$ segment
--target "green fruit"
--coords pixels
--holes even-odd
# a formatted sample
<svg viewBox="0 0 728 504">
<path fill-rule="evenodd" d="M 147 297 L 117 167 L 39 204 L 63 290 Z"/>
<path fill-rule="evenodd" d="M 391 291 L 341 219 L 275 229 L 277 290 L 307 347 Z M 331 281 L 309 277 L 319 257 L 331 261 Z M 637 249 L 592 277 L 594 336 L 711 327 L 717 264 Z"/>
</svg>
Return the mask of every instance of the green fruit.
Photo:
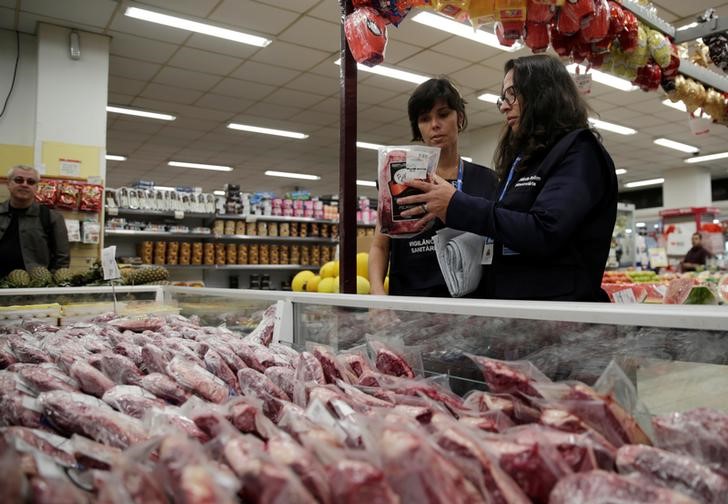
<svg viewBox="0 0 728 504">
<path fill-rule="evenodd" d="M 166 268 L 159 266 L 150 266 L 146 267 L 143 267 L 136 270 L 131 278 L 132 284 L 137 285 L 148 284 L 154 282 L 158 282 L 168 280 L 169 276 L 169 272 Z"/>
<path fill-rule="evenodd" d="M 46 267 L 40 266 L 36 266 L 27 271 L 31 279 L 31 287 L 45 287 L 50 286 L 53 282 L 53 277 L 50 271 Z"/>
<path fill-rule="evenodd" d="M 10 272 L 7 277 L 7 281 L 9 286 L 15 288 L 28 288 L 31 282 L 31 278 L 29 274 L 24 270 L 17 269 Z"/>
<path fill-rule="evenodd" d="M 695 304 L 714 305 L 718 304 L 718 298 L 713 290 L 709 286 L 693 286 L 688 296 L 684 303 L 685 304 Z"/>
<path fill-rule="evenodd" d="M 60 268 L 54 272 L 53 277 L 54 282 L 59 286 L 67 286 L 71 285 L 71 279 L 73 276 L 73 274 L 69 268 Z"/>
</svg>

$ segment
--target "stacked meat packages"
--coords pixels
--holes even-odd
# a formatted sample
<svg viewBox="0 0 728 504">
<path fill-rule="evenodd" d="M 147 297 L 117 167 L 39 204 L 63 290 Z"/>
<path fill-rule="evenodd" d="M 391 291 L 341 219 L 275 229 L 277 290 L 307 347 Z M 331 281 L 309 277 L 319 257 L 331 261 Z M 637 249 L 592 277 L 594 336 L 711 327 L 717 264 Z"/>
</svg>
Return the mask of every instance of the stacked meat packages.
<svg viewBox="0 0 728 504">
<path fill-rule="evenodd" d="M 176 316 L 132 320 L 109 317 L 61 329 L 29 323 L 0 335 L 0 483 L 4 502 L 207 503 L 397 503 L 658 502 L 665 503 L 726 502 L 728 495 L 728 414 L 702 409 L 660 417 L 642 425 L 613 397 L 619 387 L 604 388 L 602 379 L 593 388 L 577 382 L 552 382 L 530 364 L 470 356 L 482 371 L 487 390 L 471 391 L 462 398 L 448 389 L 446 376 L 421 378 L 419 366 L 398 347 L 377 341 L 339 354 L 324 346 L 312 345 L 300 352 L 273 341 L 276 312 L 272 306 L 254 331 L 244 338 L 224 328 L 200 326 L 197 320 Z"/>
</svg>

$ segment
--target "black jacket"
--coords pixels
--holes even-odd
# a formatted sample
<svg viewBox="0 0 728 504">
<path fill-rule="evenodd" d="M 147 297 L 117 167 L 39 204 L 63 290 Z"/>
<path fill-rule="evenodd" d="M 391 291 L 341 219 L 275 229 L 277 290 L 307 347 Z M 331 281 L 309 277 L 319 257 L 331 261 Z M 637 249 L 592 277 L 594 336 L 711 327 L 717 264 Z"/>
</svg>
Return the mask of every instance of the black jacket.
<svg viewBox="0 0 728 504">
<path fill-rule="evenodd" d="M 390 238 L 390 295 L 428 296 L 435 297 L 451 297 L 438 263 L 432 239 L 436 231 L 445 227 L 441 221 L 436 220 L 433 227 L 411 238 Z M 494 196 L 497 183 L 497 178 L 494 171 L 483 166 L 465 161 L 463 165 L 463 171 L 462 192 L 469 195 L 489 198 Z"/>
<path fill-rule="evenodd" d="M 448 208 L 446 226 L 483 235 L 494 240 L 493 265 L 485 268 L 487 274 L 480 293 L 482 297 L 504 299 L 603 301 L 608 299 L 601 288 L 601 280 L 609 251 L 616 213 L 618 187 L 613 160 L 590 130 L 580 129 L 567 134 L 543 158 L 517 170 L 502 200 L 479 198 L 460 193 L 455 194 Z"/>
</svg>

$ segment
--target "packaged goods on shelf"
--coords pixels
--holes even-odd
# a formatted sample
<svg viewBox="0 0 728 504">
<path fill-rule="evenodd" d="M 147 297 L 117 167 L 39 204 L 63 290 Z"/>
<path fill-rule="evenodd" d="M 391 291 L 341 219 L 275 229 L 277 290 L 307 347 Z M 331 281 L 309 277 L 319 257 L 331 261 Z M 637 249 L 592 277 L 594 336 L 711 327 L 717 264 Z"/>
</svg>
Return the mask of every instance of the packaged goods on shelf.
<svg viewBox="0 0 728 504">
<path fill-rule="evenodd" d="M 239 244 L 237 252 L 237 264 L 243 265 L 248 263 L 249 259 L 248 244 Z"/>
<path fill-rule="evenodd" d="M 204 247 L 203 264 L 209 266 L 215 265 L 215 245 L 212 243 L 204 243 L 203 245 Z"/>
<path fill-rule="evenodd" d="M 167 243 L 164 241 L 154 241 L 154 265 L 164 265 L 166 261 L 166 255 Z"/>
<path fill-rule="evenodd" d="M 179 242 L 167 242 L 166 260 L 166 264 L 171 265 L 177 265 L 179 261 Z"/>
<path fill-rule="evenodd" d="M 259 236 L 267 236 L 268 234 L 268 223 L 264 221 L 258 221 L 256 225 L 256 234 Z"/>
<path fill-rule="evenodd" d="M 267 235 L 270 236 L 278 236 L 279 234 L 279 224 L 276 222 L 269 222 L 267 228 Z"/>
<path fill-rule="evenodd" d="M 250 244 L 248 247 L 248 264 L 255 265 L 259 264 L 259 244 Z"/>
<path fill-rule="evenodd" d="M 251 236 L 256 236 L 257 234 L 257 227 L 255 222 L 246 222 L 246 230 L 245 234 Z"/>
<path fill-rule="evenodd" d="M 192 242 L 192 246 L 191 265 L 199 265 L 203 264 L 204 260 L 204 248 L 202 242 Z"/>
<path fill-rule="evenodd" d="M 225 234 L 224 233 L 225 225 L 225 221 L 221 220 L 215 220 L 213 226 L 213 233 L 219 235 Z"/>
<path fill-rule="evenodd" d="M 281 222 L 279 226 L 279 232 L 280 236 L 284 237 L 288 237 L 291 236 L 290 227 L 290 223 L 285 222 Z"/>
<path fill-rule="evenodd" d="M 280 264 L 291 264 L 290 259 L 289 250 L 289 246 L 287 245 L 281 245 L 279 249 L 279 252 Z"/>
<path fill-rule="evenodd" d="M 69 242 L 82 242 L 81 231 L 81 225 L 79 219 L 65 219 L 66 228 Z"/>
<path fill-rule="evenodd" d="M 236 224 L 235 221 L 230 220 L 228 221 L 224 221 L 224 229 L 223 234 L 227 235 L 231 235 L 235 234 L 235 228 Z"/>
<path fill-rule="evenodd" d="M 101 228 L 100 224 L 95 221 L 84 220 L 82 224 L 82 242 L 86 244 L 98 244 L 100 240 Z"/>
<path fill-rule="evenodd" d="M 192 257 L 192 247 L 190 243 L 186 242 L 182 242 L 180 245 L 179 256 L 179 265 L 190 265 Z"/>
<path fill-rule="evenodd" d="M 237 255 L 237 245 L 233 243 L 226 244 L 226 264 L 231 265 L 237 264 L 238 260 Z"/>
<path fill-rule="evenodd" d="M 244 235 L 245 233 L 245 222 L 240 220 L 239 221 L 235 221 L 235 227 L 234 234 L 239 235 Z"/>
<path fill-rule="evenodd" d="M 259 260 L 259 264 L 270 264 L 270 244 L 260 244 L 259 247 L 258 256 Z"/>
<path fill-rule="evenodd" d="M 299 227 L 299 223 L 295 222 L 288 223 L 289 227 L 289 235 L 292 237 L 298 237 L 300 236 Z"/>
<path fill-rule="evenodd" d="M 137 255 L 141 257 L 143 264 L 152 264 L 154 261 L 154 243 L 151 241 L 143 241 L 137 244 Z"/>
<path fill-rule="evenodd" d="M 214 264 L 220 266 L 226 264 L 226 247 L 224 243 L 219 242 L 214 244 Z"/>
</svg>

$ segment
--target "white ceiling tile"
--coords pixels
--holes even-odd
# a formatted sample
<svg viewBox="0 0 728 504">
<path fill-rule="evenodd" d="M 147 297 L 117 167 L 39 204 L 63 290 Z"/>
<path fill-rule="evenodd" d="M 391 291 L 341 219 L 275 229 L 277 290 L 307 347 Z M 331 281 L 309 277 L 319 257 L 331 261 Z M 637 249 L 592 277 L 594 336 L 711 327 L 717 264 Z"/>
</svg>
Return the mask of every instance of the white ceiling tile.
<svg viewBox="0 0 728 504">
<path fill-rule="evenodd" d="M 162 65 L 111 55 L 109 58 L 109 71 L 110 75 L 115 75 L 128 78 L 144 80 L 149 80 L 158 72 Z"/>
<path fill-rule="evenodd" d="M 110 33 L 112 38 L 110 48 L 110 53 L 119 56 L 130 58 L 139 58 L 154 63 L 165 63 L 177 49 L 177 45 L 150 39 L 147 39 L 119 32 Z"/>
<path fill-rule="evenodd" d="M 357 98 L 360 105 L 374 104 L 382 102 L 400 94 L 399 92 L 392 90 L 379 88 L 372 86 L 359 86 L 357 90 Z"/>
<path fill-rule="evenodd" d="M 117 2 L 113 0 L 64 0 L 63 2 L 43 0 L 23 0 L 20 5 L 22 10 L 28 12 L 56 18 L 64 20 L 68 20 L 92 26 L 103 27 L 107 24 L 117 6 Z"/>
<path fill-rule="evenodd" d="M 215 93 L 228 96 L 244 98 L 252 100 L 258 100 L 267 96 L 276 89 L 274 87 L 263 84 L 230 78 L 226 78 L 219 82 L 211 91 Z"/>
<path fill-rule="evenodd" d="M 174 15 L 175 13 L 204 18 L 210 13 L 220 0 L 144 0 L 144 3 L 163 9 L 167 13 Z"/>
<path fill-rule="evenodd" d="M 404 60 L 424 50 L 421 47 L 400 41 L 395 41 L 389 40 L 385 50 L 385 62 L 391 65 L 395 65 Z"/>
<path fill-rule="evenodd" d="M 283 85 L 298 76 L 302 75 L 302 72 L 288 68 L 264 64 L 252 61 L 246 61 L 243 65 L 231 74 L 232 77 L 248 81 L 255 82 L 277 86 Z"/>
<path fill-rule="evenodd" d="M 221 80 L 220 76 L 199 72 L 195 72 L 188 70 L 166 66 L 161 69 L 158 74 L 154 77 L 153 82 L 155 83 L 187 88 L 202 91 L 207 91 Z"/>
<path fill-rule="evenodd" d="M 320 2 L 320 0 L 297 0 L 294 2 L 287 2 L 283 4 L 280 0 L 258 0 L 259 3 L 267 4 L 300 13 L 304 12 L 308 10 L 312 7 Z"/>
<path fill-rule="evenodd" d="M 425 75 L 434 76 L 442 74 L 448 74 L 470 66 L 468 62 L 464 60 L 440 53 L 430 51 L 415 55 L 402 61 L 399 68 L 416 72 Z"/>
<path fill-rule="evenodd" d="M 338 0 L 321 0 L 315 7 L 307 13 L 311 16 L 331 22 L 340 22 L 341 14 L 341 9 Z M 277 0 L 269 0 L 273 2 Z"/>
<path fill-rule="evenodd" d="M 190 104 L 199 99 L 202 94 L 200 91 L 189 89 L 181 88 L 165 85 L 150 83 L 140 96 L 144 98 L 163 100 L 175 103 Z"/>
<path fill-rule="evenodd" d="M 55 25 L 61 25 L 68 28 L 72 28 L 93 33 L 102 31 L 100 27 L 86 24 L 84 23 L 67 20 L 62 20 L 54 17 L 46 16 L 25 12 L 20 12 L 17 27 L 18 31 L 25 33 L 36 34 L 38 23 L 45 23 Z"/>
<path fill-rule="evenodd" d="M 138 95 L 146 85 L 146 81 L 131 79 L 111 75 L 108 82 L 109 88 L 109 92 L 118 93 L 128 95 Z"/>
<path fill-rule="evenodd" d="M 497 72 L 487 67 L 480 65 L 472 65 L 449 74 L 453 81 L 460 85 L 466 86 L 482 92 L 488 92 L 499 93 L 503 76 L 501 72 Z"/>
<path fill-rule="evenodd" d="M 397 27 L 388 26 L 387 31 L 388 40 L 394 40 L 403 42 L 421 47 L 428 47 L 440 43 L 452 36 L 448 33 L 408 20 L 406 20 Z"/>
<path fill-rule="evenodd" d="M 298 46 L 284 42 L 280 42 L 276 41 L 261 51 L 252 56 L 252 60 L 262 63 L 281 66 L 301 70 L 306 70 L 320 63 L 327 58 L 331 58 L 334 62 L 333 52 L 329 53 L 313 49 Z"/>
<path fill-rule="evenodd" d="M 323 97 L 317 94 L 312 94 L 294 90 L 286 89 L 279 89 L 265 98 L 265 102 L 286 106 L 300 108 L 306 108 L 314 105 L 323 100 Z"/>
<path fill-rule="evenodd" d="M 321 76 L 310 73 L 304 73 L 286 84 L 285 87 L 291 89 L 318 95 L 328 96 L 334 94 L 338 94 L 340 90 L 340 83 L 338 79 L 335 79 Z"/>
<path fill-rule="evenodd" d="M 277 35 L 296 20 L 298 16 L 296 13 L 271 6 L 261 4 L 248 0 L 223 0 L 221 4 L 210 14 L 209 19 L 215 21 L 259 33 Z"/>
<path fill-rule="evenodd" d="M 296 121 L 300 123 L 321 126 L 331 125 L 339 122 L 339 116 L 336 114 L 332 114 L 318 111 L 314 108 L 303 111 L 298 114 L 291 117 L 291 120 Z"/>
<path fill-rule="evenodd" d="M 210 52 L 222 54 L 234 57 L 243 60 L 247 59 L 257 51 L 261 50 L 261 48 L 224 39 L 200 34 L 192 34 L 185 44 L 185 46 L 192 47 Z"/>
<path fill-rule="evenodd" d="M 220 75 L 226 75 L 241 64 L 241 60 L 233 57 L 186 47 L 182 47 L 171 59 L 169 65 L 183 68 L 197 72 L 201 72 Z"/>
<path fill-rule="evenodd" d="M 440 43 L 433 45 L 430 49 L 434 50 L 440 53 L 453 56 L 473 62 L 478 62 L 493 57 L 503 52 L 501 50 L 466 39 L 454 36 Z"/>
<path fill-rule="evenodd" d="M 109 28 L 113 31 L 131 34 L 145 38 L 179 44 L 183 42 L 190 36 L 190 32 L 153 23 L 128 17 L 118 13 L 114 18 Z"/>
<path fill-rule="evenodd" d="M 295 44 L 322 50 L 328 52 L 339 49 L 340 44 L 340 35 L 341 29 L 339 23 L 333 23 L 309 17 L 303 17 L 299 19 L 278 36 L 277 39 Z"/>
<path fill-rule="evenodd" d="M 219 110 L 226 111 L 232 114 L 239 113 L 256 103 L 255 101 L 238 98 L 207 93 L 194 104 L 199 107 L 209 108 Z"/>
<path fill-rule="evenodd" d="M 131 104 L 135 98 L 135 96 L 123 94 L 121 93 L 109 92 L 107 98 L 109 104 L 122 105 L 127 105 L 127 106 Z"/>
<path fill-rule="evenodd" d="M 301 109 L 296 107 L 279 105 L 265 102 L 258 102 L 245 110 L 245 116 L 256 116 L 262 118 L 271 118 L 281 120 L 286 120 L 300 113 Z M 277 127 L 280 129 L 292 129 L 286 125 Z M 254 124 L 261 126 L 260 122 L 255 122 Z"/>
</svg>

